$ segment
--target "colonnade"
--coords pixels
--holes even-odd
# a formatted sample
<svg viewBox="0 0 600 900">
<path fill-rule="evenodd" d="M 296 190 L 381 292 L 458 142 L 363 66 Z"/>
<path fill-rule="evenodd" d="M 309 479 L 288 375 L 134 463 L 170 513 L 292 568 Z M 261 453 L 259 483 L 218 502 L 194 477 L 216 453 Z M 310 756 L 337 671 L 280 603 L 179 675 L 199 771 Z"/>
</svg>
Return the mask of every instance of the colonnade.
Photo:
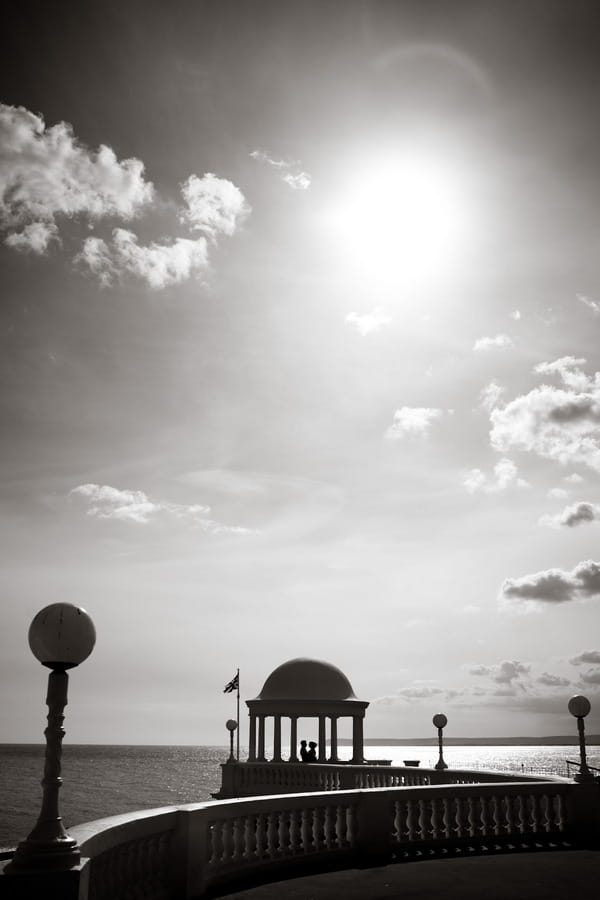
<svg viewBox="0 0 600 900">
<path fill-rule="evenodd" d="M 321 763 L 338 762 L 338 741 L 337 720 L 343 716 L 327 714 L 320 714 L 316 717 L 318 721 L 317 761 Z M 298 715 L 290 715 L 274 714 L 273 719 L 273 748 L 272 762 L 282 762 L 282 718 L 290 719 L 290 762 L 298 762 Z M 267 762 L 265 728 L 266 720 L 270 715 L 250 713 L 249 734 L 249 762 Z M 352 715 L 353 729 L 352 739 L 353 753 L 351 762 L 359 764 L 364 761 L 363 715 Z M 328 758 L 326 749 L 328 720 L 329 722 L 329 734 L 330 754 Z"/>
</svg>

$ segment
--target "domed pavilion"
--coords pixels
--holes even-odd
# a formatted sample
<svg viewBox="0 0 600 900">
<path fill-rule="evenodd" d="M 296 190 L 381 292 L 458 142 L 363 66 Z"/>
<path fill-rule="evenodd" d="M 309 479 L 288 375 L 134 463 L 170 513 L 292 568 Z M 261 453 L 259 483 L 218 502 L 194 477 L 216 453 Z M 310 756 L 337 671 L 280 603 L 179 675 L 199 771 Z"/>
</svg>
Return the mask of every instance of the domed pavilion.
<svg viewBox="0 0 600 900">
<path fill-rule="evenodd" d="M 282 719 L 290 719 L 290 762 L 298 762 L 297 748 L 298 742 L 297 724 L 299 718 L 316 718 L 318 722 L 318 762 L 338 762 L 338 746 L 337 727 L 338 719 L 351 716 L 353 725 L 352 734 L 353 753 L 351 763 L 361 764 L 364 760 L 363 720 L 369 703 L 356 698 L 350 681 L 340 669 L 328 662 L 305 658 L 297 658 L 288 661 L 279 666 L 268 676 L 260 693 L 255 699 L 246 701 L 249 711 L 249 762 L 266 762 L 265 747 L 265 724 L 268 717 L 273 717 L 273 749 L 272 762 L 282 762 Z M 326 752 L 329 725 L 330 757 Z"/>
</svg>

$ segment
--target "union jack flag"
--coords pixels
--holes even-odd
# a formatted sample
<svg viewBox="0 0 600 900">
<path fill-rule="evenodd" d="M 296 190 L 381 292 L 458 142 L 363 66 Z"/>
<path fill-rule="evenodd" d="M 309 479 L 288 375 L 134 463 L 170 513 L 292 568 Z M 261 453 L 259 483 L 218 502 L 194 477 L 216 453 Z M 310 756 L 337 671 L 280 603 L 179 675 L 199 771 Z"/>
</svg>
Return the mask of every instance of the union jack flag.
<svg viewBox="0 0 600 900">
<path fill-rule="evenodd" d="M 228 693 L 232 692 L 238 689 L 239 685 L 239 672 L 237 672 L 233 679 L 226 685 L 223 692 Z"/>
</svg>

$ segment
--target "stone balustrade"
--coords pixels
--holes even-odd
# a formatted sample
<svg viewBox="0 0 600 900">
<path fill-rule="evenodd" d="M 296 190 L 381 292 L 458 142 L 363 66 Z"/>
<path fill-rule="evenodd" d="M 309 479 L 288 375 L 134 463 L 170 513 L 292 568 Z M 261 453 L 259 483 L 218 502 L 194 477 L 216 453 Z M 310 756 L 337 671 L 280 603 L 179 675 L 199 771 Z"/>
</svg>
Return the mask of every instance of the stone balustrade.
<svg viewBox="0 0 600 900">
<path fill-rule="evenodd" d="M 315 863 L 342 867 L 362 862 L 381 862 L 439 853 L 507 850 L 559 846 L 584 839 L 591 846 L 600 834 L 600 785 L 574 784 L 563 779 L 511 781 L 493 773 L 462 773 L 465 781 L 448 783 L 451 776 L 445 772 L 446 784 L 437 784 L 284 794 L 220 801 L 142 811 L 88 823 L 69 830 L 81 847 L 82 864 L 56 896 L 64 900 L 191 900 L 250 876 L 266 878 L 278 870 L 305 870 Z M 39 896 L 32 889 L 36 876 L 0 877 L 0 894 L 8 898 Z M 39 895 L 47 897 L 45 875 L 39 875 Z"/>
<path fill-rule="evenodd" d="M 390 766 L 342 764 L 290 763 L 229 762 L 221 765 L 222 783 L 220 791 L 213 796 L 219 799 L 305 791 L 332 791 L 372 788 L 420 786 L 451 783 L 460 784 L 506 781 L 514 781 L 517 775 L 482 771 L 456 770 L 441 770 L 403 766 Z M 519 776 L 520 780 L 542 781 L 541 776 Z"/>
</svg>

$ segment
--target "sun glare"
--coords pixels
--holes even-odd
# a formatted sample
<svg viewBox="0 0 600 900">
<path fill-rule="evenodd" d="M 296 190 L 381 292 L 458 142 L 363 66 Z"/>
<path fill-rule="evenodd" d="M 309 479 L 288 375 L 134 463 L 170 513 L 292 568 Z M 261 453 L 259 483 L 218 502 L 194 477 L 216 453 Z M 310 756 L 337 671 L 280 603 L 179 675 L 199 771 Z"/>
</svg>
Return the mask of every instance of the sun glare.
<svg viewBox="0 0 600 900">
<path fill-rule="evenodd" d="M 449 271 L 459 260 L 466 224 L 464 192 L 461 186 L 459 173 L 429 157 L 413 154 L 384 159 L 374 159 L 352 175 L 336 204 L 332 221 L 346 261 L 386 281 L 408 283 L 427 283 L 447 275 Z"/>
</svg>

